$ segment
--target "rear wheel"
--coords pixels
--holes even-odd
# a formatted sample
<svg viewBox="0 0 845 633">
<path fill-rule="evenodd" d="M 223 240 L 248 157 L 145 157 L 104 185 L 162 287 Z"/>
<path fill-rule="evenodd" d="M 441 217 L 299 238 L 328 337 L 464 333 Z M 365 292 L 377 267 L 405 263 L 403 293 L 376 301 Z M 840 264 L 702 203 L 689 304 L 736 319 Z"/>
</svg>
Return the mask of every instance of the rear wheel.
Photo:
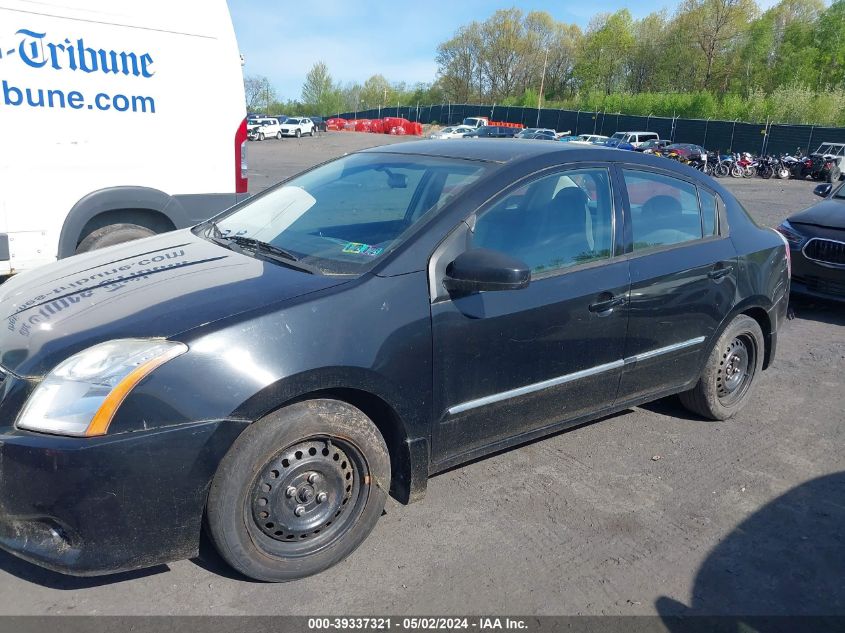
<svg viewBox="0 0 845 633">
<path fill-rule="evenodd" d="M 782 166 L 778 168 L 777 173 L 777 177 L 780 179 L 789 179 L 790 175 L 790 170 L 786 167 Z"/>
<path fill-rule="evenodd" d="M 154 231 L 148 228 L 133 224 L 124 223 L 110 225 L 97 229 L 86 236 L 78 245 L 75 252 L 80 253 L 87 252 L 122 243 L 155 235 Z"/>
<path fill-rule="evenodd" d="M 773 168 L 769 165 L 763 165 L 760 170 L 760 176 L 764 179 L 769 179 L 773 177 L 774 172 Z"/>
<path fill-rule="evenodd" d="M 754 319 L 745 315 L 739 315 L 732 321 L 719 338 L 711 351 L 705 368 L 698 382 L 693 389 L 680 394 L 681 401 L 687 409 L 704 417 L 716 420 L 724 420 L 736 414 L 747 404 L 750 391 L 756 377 L 762 369 L 764 345 L 763 335 L 759 325 Z"/>
<path fill-rule="evenodd" d="M 383 510 L 391 477 L 389 454 L 383 438 L 371 420 L 355 407 L 336 400 L 314 400 L 291 405 L 253 424 L 242 433 L 221 462 L 210 489 L 207 508 L 207 524 L 212 540 L 223 558 L 244 575 L 259 580 L 278 582 L 293 580 L 322 571 L 342 560 L 358 547 L 372 530 Z"/>
</svg>

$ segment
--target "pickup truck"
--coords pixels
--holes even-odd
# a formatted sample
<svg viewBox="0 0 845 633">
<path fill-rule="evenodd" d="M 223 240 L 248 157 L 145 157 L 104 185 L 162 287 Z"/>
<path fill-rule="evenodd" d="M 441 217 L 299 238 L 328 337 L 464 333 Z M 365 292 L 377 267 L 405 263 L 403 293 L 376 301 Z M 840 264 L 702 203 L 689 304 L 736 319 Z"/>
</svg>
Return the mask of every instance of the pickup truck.
<svg viewBox="0 0 845 633">
<path fill-rule="evenodd" d="M 463 120 L 462 125 L 474 128 L 480 128 L 486 126 L 510 127 L 522 129 L 524 125 L 519 123 L 515 123 L 492 121 L 487 117 L 468 117 Z"/>
</svg>

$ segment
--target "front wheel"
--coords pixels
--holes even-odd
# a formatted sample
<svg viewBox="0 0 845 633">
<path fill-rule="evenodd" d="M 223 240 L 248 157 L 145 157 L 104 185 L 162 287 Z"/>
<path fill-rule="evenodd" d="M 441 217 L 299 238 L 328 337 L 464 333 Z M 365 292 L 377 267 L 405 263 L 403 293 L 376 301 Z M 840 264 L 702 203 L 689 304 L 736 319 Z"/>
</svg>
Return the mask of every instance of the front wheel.
<svg viewBox="0 0 845 633">
<path fill-rule="evenodd" d="M 118 244 L 148 237 L 155 235 L 155 231 L 140 225 L 125 223 L 120 223 L 107 226 L 94 230 L 81 240 L 74 253 L 83 253 Z"/>
<path fill-rule="evenodd" d="M 261 133 L 259 133 L 258 138 L 259 141 L 263 141 L 265 140 L 265 136 L 263 132 Z"/>
<path fill-rule="evenodd" d="M 276 135 L 276 138 L 280 140 L 282 139 L 282 134 L 280 130 Z"/>
<path fill-rule="evenodd" d="M 779 167 L 777 171 L 777 177 L 780 179 L 789 179 L 790 175 L 790 170 L 786 167 Z"/>
<path fill-rule="evenodd" d="M 390 459 L 384 439 L 372 421 L 358 409 L 344 402 L 322 399 L 297 403 L 284 408 L 253 424 L 240 435 L 222 461 L 212 482 L 207 505 L 207 525 L 211 538 L 222 557 L 235 569 L 253 579 L 274 582 L 290 581 L 320 572 L 341 561 L 356 549 L 371 532 L 383 510 L 390 485 Z"/>
<path fill-rule="evenodd" d="M 728 326 L 719 338 L 711 351 L 706 365 L 698 382 L 693 389 L 680 394 L 681 402 L 687 409 L 704 417 L 715 420 L 724 420 L 736 414 L 747 404 L 752 385 L 756 377 L 762 370 L 764 347 L 763 335 L 759 325 L 754 319 L 746 315 L 738 315 Z"/>
<path fill-rule="evenodd" d="M 295 132 L 296 139 L 301 137 L 301 130 L 299 129 L 298 128 Z"/>
</svg>

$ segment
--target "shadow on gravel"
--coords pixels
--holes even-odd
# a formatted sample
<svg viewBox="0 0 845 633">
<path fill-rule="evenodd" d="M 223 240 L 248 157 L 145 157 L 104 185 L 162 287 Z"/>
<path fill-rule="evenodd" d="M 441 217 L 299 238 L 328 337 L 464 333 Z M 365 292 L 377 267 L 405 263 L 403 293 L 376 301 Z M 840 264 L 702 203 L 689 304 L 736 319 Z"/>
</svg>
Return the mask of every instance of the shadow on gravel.
<svg viewBox="0 0 845 633">
<path fill-rule="evenodd" d="M 718 630 L 751 631 L 781 630 L 780 625 L 790 625 L 787 621 L 772 620 L 761 628 L 753 616 L 840 616 L 835 619 L 841 627 L 845 610 L 845 471 L 811 480 L 794 488 L 763 507 L 741 523 L 713 549 L 697 572 L 689 606 L 667 597 L 658 598 L 655 605 L 669 631 L 690 630 L 677 616 L 721 615 L 730 616 L 732 629 Z M 805 630 L 798 619 L 791 630 Z"/>
<path fill-rule="evenodd" d="M 845 304 L 835 302 L 796 296 L 792 294 L 789 306 L 790 314 L 794 314 L 795 318 L 810 320 L 841 326 L 845 326 Z"/>
<path fill-rule="evenodd" d="M 247 577 L 234 570 L 219 554 L 207 535 L 203 531 L 201 535 L 199 553 L 197 557 L 190 559 L 192 563 L 204 570 L 211 573 L 228 579 L 251 583 L 264 584 L 259 581 Z"/>
<path fill-rule="evenodd" d="M 0 569 L 20 579 L 52 589 L 61 590 L 74 590 L 91 588 L 134 580 L 170 571 L 168 565 L 159 565 L 144 569 L 101 576 L 79 577 L 61 574 L 35 565 L 14 556 L 0 549 Z"/>
<path fill-rule="evenodd" d="M 677 396 L 670 396 L 657 400 L 643 404 L 637 407 L 657 414 L 694 422 L 710 423 L 714 423 L 711 419 L 705 418 L 687 410 L 681 403 Z"/>
</svg>

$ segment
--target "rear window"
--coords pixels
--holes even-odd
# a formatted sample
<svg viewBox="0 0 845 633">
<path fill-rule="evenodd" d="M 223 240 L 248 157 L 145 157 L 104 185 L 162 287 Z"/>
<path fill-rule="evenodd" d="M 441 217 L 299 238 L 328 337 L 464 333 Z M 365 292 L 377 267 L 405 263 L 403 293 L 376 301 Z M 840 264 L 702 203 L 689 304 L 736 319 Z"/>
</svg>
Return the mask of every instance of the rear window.
<svg viewBox="0 0 845 633">
<path fill-rule="evenodd" d="M 703 234 L 701 210 L 699 204 L 699 199 L 695 185 L 678 179 L 654 173 L 624 169 L 623 173 L 631 211 L 631 222 L 633 233 L 633 247 L 635 251 L 682 243 L 702 238 Z M 713 214 L 715 223 L 715 199 L 713 205 Z"/>
</svg>

